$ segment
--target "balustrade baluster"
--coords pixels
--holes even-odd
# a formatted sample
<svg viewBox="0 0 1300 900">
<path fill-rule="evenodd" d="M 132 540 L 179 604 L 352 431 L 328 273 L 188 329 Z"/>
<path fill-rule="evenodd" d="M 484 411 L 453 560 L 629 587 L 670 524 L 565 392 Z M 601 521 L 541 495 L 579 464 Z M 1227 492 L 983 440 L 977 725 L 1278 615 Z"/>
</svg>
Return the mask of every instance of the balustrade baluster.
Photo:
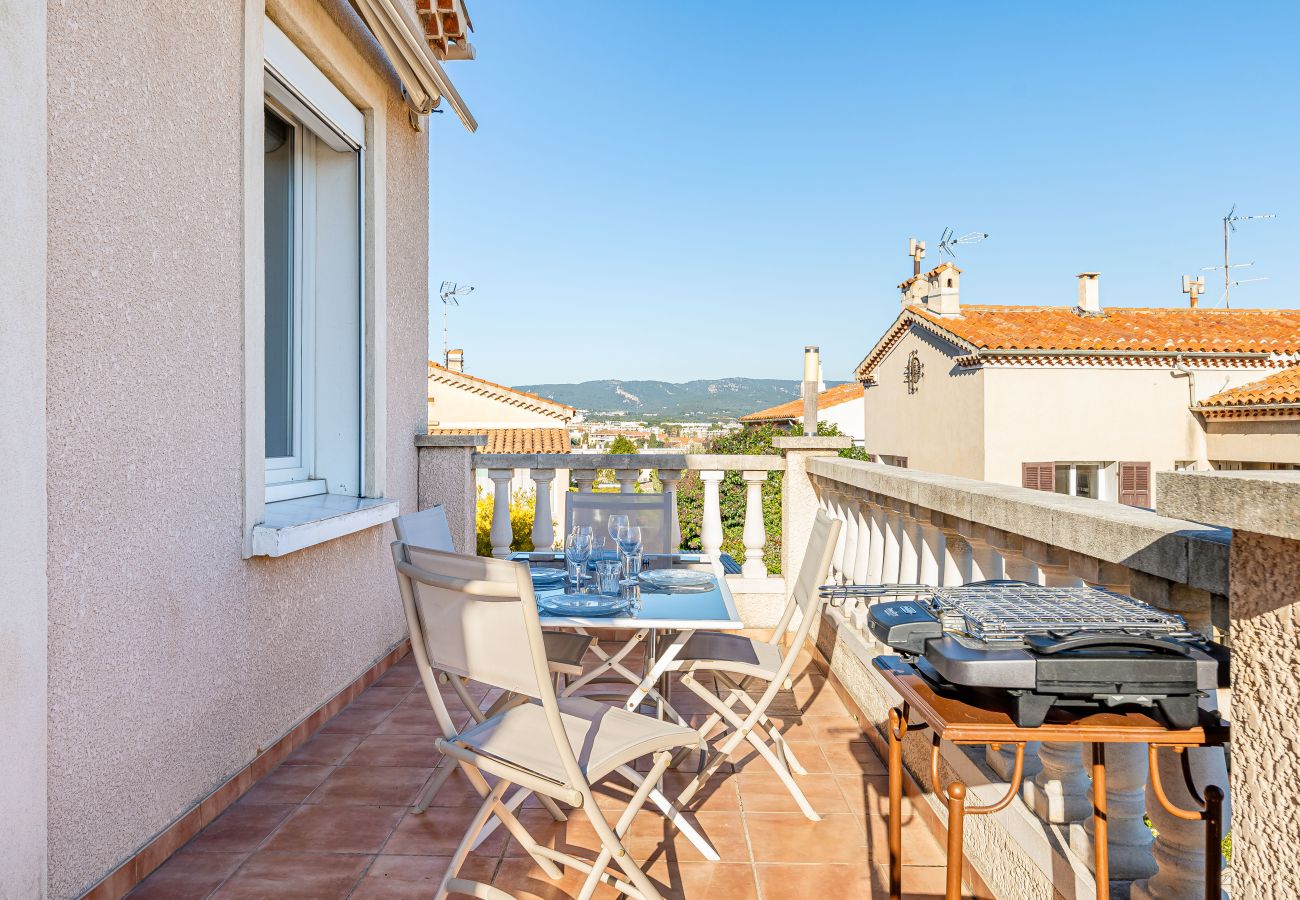
<svg viewBox="0 0 1300 900">
<path fill-rule="evenodd" d="M 880 583 L 893 584 L 899 583 L 900 559 L 901 555 L 900 536 L 902 525 L 901 517 L 893 511 L 887 508 L 882 508 L 884 539 L 884 549 Z"/>
<path fill-rule="evenodd" d="M 868 502 L 868 508 L 869 518 L 868 525 L 870 533 L 870 546 L 866 578 L 866 583 L 878 584 L 883 582 L 884 578 L 883 574 L 886 540 L 884 515 L 882 509 L 874 503 Z"/>
<path fill-rule="evenodd" d="M 578 486 L 578 493 L 592 493 L 592 487 L 597 475 L 597 471 L 593 469 L 574 469 L 573 476 Z"/>
<path fill-rule="evenodd" d="M 935 586 L 940 585 L 940 569 L 944 556 L 944 535 L 942 531 L 931 525 L 920 523 L 921 532 L 919 573 L 918 583 Z"/>
<path fill-rule="evenodd" d="M 489 469 L 488 474 L 494 486 L 493 515 L 489 536 L 492 548 L 492 557 L 505 558 L 510 556 L 513 532 L 510 514 L 510 485 L 514 473 L 513 469 Z"/>
<path fill-rule="evenodd" d="M 916 535 L 916 522 L 905 514 L 900 513 L 898 517 L 899 527 L 899 542 L 900 548 L 899 571 L 896 579 L 896 583 L 916 584 L 918 575 L 919 557 Z"/>
<path fill-rule="evenodd" d="M 616 479 L 620 486 L 620 493 L 630 494 L 635 492 L 636 486 L 639 480 L 640 470 L 633 467 L 633 469 L 621 469 L 615 470 Z"/>
<path fill-rule="evenodd" d="M 1041 767 L 1038 773 L 1023 785 L 1023 799 L 1039 818 L 1049 823 L 1068 823 L 1078 821 L 1091 814 L 1090 781 L 1082 764 L 1078 743 L 1048 742 L 1040 742 L 1038 755 Z"/>
<path fill-rule="evenodd" d="M 858 545 L 856 501 L 851 495 L 845 494 L 842 498 L 841 508 L 844 524 L 840 536 L 842 550 L 837 579 L 840 583 L 846 583 L 851 581 L 855 563 Z"/>
<path fill-rule="evenodd" d="M 1157 874 L 1132 884 L 1130 900 L 1172 900 L 1189 897 L 1198 898 L 1205 896 L 1205 826 L 1203 822 L 1182 819 L 1169 814 L 1158 801 L 1148 776 L 1145 794 L 1147 816 L 1158 833 L 1153 846 Z M 1190 795 L 1185 782 L 1180 754 L 1170 750 L 1161 750 L 1158 758 L 1160 781 L 1168 800 L 1181 809 L 1194 811 L 1203 805 Z M 1199 792 L 1211 784 L 1224 787 L 1229 783 L 1224 754 L 1221 748 L 1191 748 L 1182 752 L 1188 754 L 1187 763 Z M 1222 835 L 1230 832 L 1230 797 L 1224 796 Z"/>
<path fill-rule="evenodd" d="M 872 537 L 870 527 L 870 517 L 869 506 L 865 498 L 860 495 L 854 495 L 854 506 L 857 528 L 857 546 L 854 558 L 854 566 L 849 575 L 851 583 L 860 584 L 867 582 L 870 563 L 870 555 L 872 551 Z"/>
<path fill-rule="evenodd" d="M 534 549 L 541 551 L 553 548 L 555 540 L 554 522 L 551 501 L 551 492 L 556 470 L 549 469 L 533 469 L 530 474 L 535 485 L 535 503 L 532 536 Z"/>
<path fill-rule="evenodd" d="M 762 490 L 769 474 L 765 471 L 743 471 L 742 476 L 746 486 L 746 500 L 745 517 L 742 537 L 745 549 L 745 560 L 742 567 L 742 575 L 747 578 L 766 578 L 767 570 L 763 555 L 766 539 L 766 530 L 763 513 Z"/>
<path fill-rule="evenodd" d="M 1145 792 L 1148 771 L 1147 744 L 1108 744 L 1105 751 L 1108 854 L 1111 881 L 1131 881 L 1155 875 L 1157 868 L 1152 851 L 1153 837 L 1143 818 L 1147 806 Z M 1095 875 L 1095 836 L 1093 819 L 1090 815 L 1084 822 L 1070 826 L 1070 844 L 1075 853 L 1086 861 Z M 1080 762 L 1087 767 L 1092 765 L 1091 744 L 1082 744 Z"/>
<path fill-rule="evenodd" d="M 674 550 L 680 549 L 681 539 L 680 523 L 677 505 L 677 493 L 678 485 L 683 473 L 678 469 L 661 469 L 658 474 L 663 487 L 663 491 L 671 495 L 670 510 L 671 515 L 670 532 L 670 547 Z"/>
<path fill-rule="evenodd" d="M 701 532 L 701 550 L 711 558 L 717 558 L 721 551 L 723 536 L 720 507 L 720 483 L 724 476 L 724 472 L 719 470 L 702 470 L 700 476 L 703 486 L 703 506 Z"/>
</svg>

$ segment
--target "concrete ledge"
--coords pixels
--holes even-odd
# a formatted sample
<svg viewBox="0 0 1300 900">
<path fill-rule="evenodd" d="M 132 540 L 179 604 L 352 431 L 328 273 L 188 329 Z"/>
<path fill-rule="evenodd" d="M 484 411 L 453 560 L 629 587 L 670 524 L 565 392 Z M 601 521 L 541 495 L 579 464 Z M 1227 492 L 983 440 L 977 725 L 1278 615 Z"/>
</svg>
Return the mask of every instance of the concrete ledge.
<svg viewBox="0 0 1300 900">
<path fill-rule="evenodd" d="M 858 488 L 964 520 L 1079 553 L 1213 593 L 1226 595 L 1228 583 L 1227 569 L 1230 535 L 1226 530 L 1123 505 L 974 480 L 840 458 L 812 458 L 807 467 L 813 476 Z"/>
<path fill-rule="evenodd" d="M 1165 515 L 1288 539 L 1300 539 L 1300 471 L 1253 472 L 1252 471 L 1204 473 L 1194 472 L 1157 474 L 1158 511 Z"/>
<path fill-rule="evenodd" d="M 834 450 L 847 449 L 853 445 L 853 439 L 848 436 L 832 436 L 811 435 L 807 436 L 778 436 L 774 438 L 773 445 L 777 448 L 783 450 Z"/>
<path fill-rule="evenodd" d="M 434 435 L 422 434 L 415 437 L 415 446 L 420 447 L 477 447 L 486 446 L 488 438 L 487 434 L 477 435 L 462 435 L 440 434 Z"/>
</svg>

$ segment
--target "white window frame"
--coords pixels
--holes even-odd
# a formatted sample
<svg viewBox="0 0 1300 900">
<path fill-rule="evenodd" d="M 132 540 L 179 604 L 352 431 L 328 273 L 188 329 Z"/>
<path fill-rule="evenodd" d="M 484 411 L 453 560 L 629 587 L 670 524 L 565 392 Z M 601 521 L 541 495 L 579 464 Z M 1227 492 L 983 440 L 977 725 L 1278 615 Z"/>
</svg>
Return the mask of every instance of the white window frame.
<svg viewBox="0 0 1300 900">
<path fill-rule="evenodd" d="M 1083 466 L 1095 467 L 1095 476 L 1096 500 L 1114 500 L 1116 495 L 1113 489 L 1113 471 L 1114 463 L 1087 460 L 1083 461 L 1057 461 L 1053 462 L 1055 467 L 1066 467 L 1068 471 L 1068 492 L 1062 496 L 1078 497 L 1078 485 L 1077 480 L 1078 468 Z"/>
</svg>

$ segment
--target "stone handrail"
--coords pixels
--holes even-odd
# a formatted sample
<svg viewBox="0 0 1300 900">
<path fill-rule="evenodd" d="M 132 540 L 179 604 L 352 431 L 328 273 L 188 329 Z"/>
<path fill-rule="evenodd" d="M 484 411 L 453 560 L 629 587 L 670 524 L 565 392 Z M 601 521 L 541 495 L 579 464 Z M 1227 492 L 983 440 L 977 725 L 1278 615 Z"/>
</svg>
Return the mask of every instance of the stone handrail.
<svg viewBox="0 0 1300 900">
<path fill-rule="evenodd" d="M 1044 585 L 1097 586 L 1120 591 L 1185 616 L 1193 628 L 1226 641 L 1230 532 L 1111 503 L 825 456 L 808 460 L 808 470 L 821 508 L 844 523 L 832 566 L 831 580 L 842 583 L 957 585 L 976 580 L 1007 577 Z M 1116 746 L 1108 752 L 1109 852 L 1112 881 L 1126 882 L 1133 898 L 1203 896 L 1204 845 L 1201 825 L 1167 816 L 1151 796 L 1144 745 Z M 1060 860 L 1036 859 L 1044 890 L 1069 895 L 1056 872 L 1091 869 L 1090 780 L 1078 744 L 1044 742 L 1027 751 L 1022 807 L 977 822 L 967 841 L 985 844 L 991 862 L 1012 846 L 1025 848 L 1052 843 L 991 833 L 1003 820 L 1030 813 L 1059 848 L 1070 848 L 1069 869 L 1057 869 Z M 884 650 L 865 629 L 867 608 L 851 603 L 825 614 L 832 631 L 817 638 L 833 666 L 848 666 L 841 680 L 859 685 L 862 707 L 877 719 L 896 699 L 866 661 Z M 956 769 L 984 764 L 987 781 L 1005 781 L 1012 767 L 1011 753 L 988 748 L 982 760 L 959 751 L 948 754 L 947 765 Z M 1188 750 L 1188 758 L 1200 782 L 1226 785 L 1226 764 L 1221 750 Z M 983 874 L 997 895 L 1029 895 L 1024 883 L 997 884 L 1016 866 L 994 864 Z M 1178 790 L 1183 784 L 1181 766 L 1171 753 L 1162 755 L 1161 782 Z M 910 747 L 907 765 L 923 784 L 928 780 L 928 757 L 921 747 Z M 1147 811 L 1160 835 L 1154 840 L 1141 817 Z M 1174 799 L 1186 808 L 1196 805 L 1186 793 Z"/>
<path fill-rule="evenodd" d="M 704 487 L 704 497 L 701 542 L 703 552 L 713 555 L 720 553 L 723 537 L 719 488 L 726 471 L 740 471 L 746 484 L 746 512 L 742 536 L 746 557 L 741 573 L 747 578 L 762 578 L 768 574 L 763 555 L 766 538 L 762 509 L 761 487 L 770 472 L 784 470 L 787 461 L 779 456 L 684 454 L 617 454 L 583 453 L 497 454 L 474 452 L 470 461 L 474 468 L 486 468 L 494 486 L 493 517 L 491 536 L 493 556 L 508 557 L 512 535 L 509 519 L 509 485 L 516 472 L 525 469 L 536 484 L 532 539 L 535 547 L 552 547 L 556 541 L 550 488 L 558 471 L 570 471 L 580 493 L 591 493 L 599 470 L 612 469 L 623 493 L 634 492 L 642 471 L 657 471 L 665 492 L 673 495 L 671 533 L 672 546 L 680 546 L 681 536 L 675 500 L 678 484 L 686 471 L 698 471 Z"/>
</svg>

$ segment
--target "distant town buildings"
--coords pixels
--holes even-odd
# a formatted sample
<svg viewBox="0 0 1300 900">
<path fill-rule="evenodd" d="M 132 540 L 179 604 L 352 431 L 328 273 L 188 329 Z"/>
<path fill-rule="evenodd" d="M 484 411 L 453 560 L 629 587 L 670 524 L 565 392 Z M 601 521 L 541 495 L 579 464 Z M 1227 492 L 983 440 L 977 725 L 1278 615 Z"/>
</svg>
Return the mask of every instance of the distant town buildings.
<svg viewBox="0 0 1300 900">
<path fill-rule="evenodd" d="M 1300 311 L 1190 308 L 1102 308 L 1097 273 L 1079 275 L 1078 302 L 1072 306 L 992 306 L 962 304 L 960 297 L 961 269 L 946 263 L 903 282 L 901 313 L 860 364 L 855 373 L 865 386 L 862 415 L 867 448 L 884 463 L 1150 507 L 1155 504 L 1153 471 L 1296 467 L 1300 460 L 1300 378 L 1294 365 L 1300 353 Z"/>
</svg>

